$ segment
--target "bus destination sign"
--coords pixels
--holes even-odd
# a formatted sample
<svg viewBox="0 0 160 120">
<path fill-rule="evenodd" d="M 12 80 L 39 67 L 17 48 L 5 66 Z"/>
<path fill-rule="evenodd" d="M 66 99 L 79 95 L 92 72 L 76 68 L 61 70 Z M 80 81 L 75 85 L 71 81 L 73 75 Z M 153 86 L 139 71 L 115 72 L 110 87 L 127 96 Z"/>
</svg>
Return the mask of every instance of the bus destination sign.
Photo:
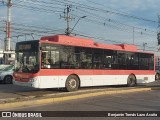
<svg viewBox="0 0 160 120">
<path fill-rule="evenodd" d="M 25 45 L 19 45 L 18 48 L 20 50 L 27 50 L 31 49 L 31 44 L 27 44 Z"/>
</svg>

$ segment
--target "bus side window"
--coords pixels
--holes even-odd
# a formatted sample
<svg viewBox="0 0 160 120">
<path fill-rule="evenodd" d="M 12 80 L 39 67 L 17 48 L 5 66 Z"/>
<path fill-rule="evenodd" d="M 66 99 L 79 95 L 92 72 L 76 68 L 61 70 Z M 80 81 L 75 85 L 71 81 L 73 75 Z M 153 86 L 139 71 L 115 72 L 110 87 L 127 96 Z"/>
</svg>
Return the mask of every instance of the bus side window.
<svg viewBox="0 0 160 120">
<path fill-rule="evenodd" d="M 103 69 L 103 53 L 104 51 L 100 49 L 94 49 L 94 50 L 93 54 L 94 52 L 93 57 L 93 69 Z"/>
<path fill-rule="evenodd" d="M 107 68 L 111 68 L 111 59 L 112 61 L 111 57 L 113 56 L 109 56 L 105 55 L 104 60 L 104 67 Z"/>
<path fill-rule="evenodd" d="M 50 52 L 50 56 L 48 60 L 48 61 L 51 66 L 51 68 L 59 68 L 60 66 L 59 62 L 60 64 L 59 59 L 59 51 L 57 50 L 53 50 Z"/>
<path fill-rule="evenodd" d="M 88 48 L 79 47 L 75 47 L 75 51 L 74 56 L 75 61 L 74 64 L 75 62 L 75 67 L 79 69 L 92 69 L 92 49 Z"/>
<path fill-rule="evenodd" d="M 118 59 L 119 69 L 127 69 L 126 62 L 126 54 L 123 52 L 119 52 L 118 55 Z"/>
<path fill-rule="evenodd" d="M 42 64 L 42 68 L 50 68 L 50 59 L 49 61 L 50 57 L 50 51 L 42 51 L 42 57 L 41 55 L 42 59 L 42 63 L 40 64 Z"/>
</svg>

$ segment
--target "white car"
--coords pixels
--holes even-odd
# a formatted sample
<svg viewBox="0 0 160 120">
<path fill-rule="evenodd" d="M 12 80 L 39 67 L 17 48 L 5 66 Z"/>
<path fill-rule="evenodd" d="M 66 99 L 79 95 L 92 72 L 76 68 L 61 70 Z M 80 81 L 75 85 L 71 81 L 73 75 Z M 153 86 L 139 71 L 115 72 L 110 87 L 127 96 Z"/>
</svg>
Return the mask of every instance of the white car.
<svg viewBox="0 0 160 120">
<path fill-rule="evenodd" d="M 13 79 L 12 73 L 13 74 L 14 65 L 10 65 L 8 66 L 7 66 L 3 68 L 0 69 L 0 82 L 7 84 L 11 84 Z"/>
<path fill-rule="evenodd" d="M 0 65 L 0 72 L 2 70 L 6 67 L 10 66 L 11 65 L 1 64 Z"/>
</svg>

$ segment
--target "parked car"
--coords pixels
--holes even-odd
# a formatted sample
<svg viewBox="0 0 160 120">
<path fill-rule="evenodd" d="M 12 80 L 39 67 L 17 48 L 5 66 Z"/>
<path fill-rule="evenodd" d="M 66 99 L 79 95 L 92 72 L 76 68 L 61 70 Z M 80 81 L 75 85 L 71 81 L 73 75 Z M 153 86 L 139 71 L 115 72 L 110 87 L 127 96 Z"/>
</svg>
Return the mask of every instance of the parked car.
<svg viewBox="0 0 160 120">
<path fill-rule="evenodd" d="M 0 71 L 4 69 L 4 68 L 9 66 L 11 65 L 4 64 L 0 64 Z"/>
<path fill-rule="evenodd" d="M 12 74 L 13 74 L 14 65 L 9 65 L 0 69 L 0 81 L 3 83 L 8 84 L 12 84 L 13 80 L 13 78 Z"/>
</svg>

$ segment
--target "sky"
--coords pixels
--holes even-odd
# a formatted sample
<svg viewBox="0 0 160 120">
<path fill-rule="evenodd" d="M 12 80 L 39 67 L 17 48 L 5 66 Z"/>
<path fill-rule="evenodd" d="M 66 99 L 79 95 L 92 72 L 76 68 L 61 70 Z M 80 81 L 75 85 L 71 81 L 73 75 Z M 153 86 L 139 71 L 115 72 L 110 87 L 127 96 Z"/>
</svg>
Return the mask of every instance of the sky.
<svg viewBox="0 0 160 120">
<path fill-rule="evenodd" d="M 64 11 L 69 4 L 70 8 L 70 12 L 69 14 L 71 19 L 70 22 L 70 30 L 74 29 L 73 30 L 71 35 L 74 36 L 86 38 L 92 38 L 96 42 L 110 44 L 117 44 L 122 43 L 129 44 L 133 44 L 137 45 L 139 49 L 144 49 L 143 43 L 146 43 L 145 49 L 149 51 L 156 51 L 158 47 L 157 42 L 158 20 L 158 16 L 160 13 L 160 4 L 159 0 L 97 0 L 44 0 L 12 0 L 11 15 L 11 49 L 15 49 L 15 45 L 17 41 L 20 41 L 36 39 L 40 39 L 40 37 L 48 35 L 64 34 L 67 26 L 64 17 Z M 4 45 L 5 31 L 4 33 L 5 26 L 5 22 L 3 22 L 7 20 L 7 8 L 6 4 L 7 0 L 4 0 L 4 4 L 0 1 L 0 48 L 3 49 Z M 84 18 L 80 17 L 87 16 Z"/>
</svg>

